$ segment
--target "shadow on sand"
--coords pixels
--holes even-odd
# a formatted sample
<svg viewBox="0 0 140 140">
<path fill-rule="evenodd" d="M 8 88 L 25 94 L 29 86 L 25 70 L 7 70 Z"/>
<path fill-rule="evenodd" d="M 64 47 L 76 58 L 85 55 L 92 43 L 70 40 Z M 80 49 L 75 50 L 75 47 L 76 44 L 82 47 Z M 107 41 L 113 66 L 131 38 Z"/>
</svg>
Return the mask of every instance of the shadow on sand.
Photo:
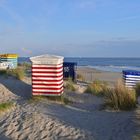
<svg viewBox="0 0 140 140">
<path fill-rule="evenodd" d="M 90 112 L 84 112 L 76 110 L 70 109 L 72 108 L 67 108 L 67 106 L 64 106 L 56 104 L 51 104 L 46 106 L 43 103 L 39 110 L 44 113 L 44 114 L 49 115 L 53 118 L 58 118 L 56 119 L 60 120 L 66 125 L 75 126 L 73 127 L 79 128 L 86 131 L 90 132 L 93 137 L 98 140 L 138 140 L 140 137 L 135 137 L 139 134 L 140 130 L 140 125 L 139 121 L 140 115 L 140 110 L 138 107 L 136 110 L 130 111 L 112 112 L 114 111 L 104 111 L 106 110 L 98 111 L 97 110 Z"/>
<path fill-rule="evenodd" d="M 11 139 L 6 136 L 1 134 L 0 136 L 0 140 L 13 140 Z"/>
<path fill-rule="evenodd" d="M 12 77 L 4 78 L 6 77 L 0 76 L 0 83 L 2 84 L 10 91 L 14 94 L 18 96 L 24 98 L 22 99 L 27 99 L 31 97 L 32 93 L 31 95 L 32 92 L 31 91 L 32 88 L 31 85 L 28 84 L 23 81 L 16 79 Z"/>
</svg>

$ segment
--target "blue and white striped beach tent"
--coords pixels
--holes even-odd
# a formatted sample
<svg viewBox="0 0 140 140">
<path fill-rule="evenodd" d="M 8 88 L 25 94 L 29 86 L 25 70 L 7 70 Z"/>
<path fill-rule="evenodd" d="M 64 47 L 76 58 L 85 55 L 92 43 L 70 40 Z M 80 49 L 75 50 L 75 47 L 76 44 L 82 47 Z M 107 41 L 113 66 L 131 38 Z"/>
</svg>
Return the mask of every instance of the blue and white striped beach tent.
<svg viewBox="0 0 140 140">
<path fill-rule="evenodd" d="M 130 70 L 124 70 L 123 73 L 123 77 L 125 82 L 125 86 L 128 87 L 133 88 L 131 87 L 135 87 L 137 83 L 140 83 L 140 71 Z"/>
<path fill-rule="evenodd" d="M 1 64 L 3 62 L 10 62 L 13 66 L 13 68 L 16 68 L 18 63 L 17 61 L 18 55 L 16 54 L 1 54 L 0 56 L 0 60 Z"/>
</svg>

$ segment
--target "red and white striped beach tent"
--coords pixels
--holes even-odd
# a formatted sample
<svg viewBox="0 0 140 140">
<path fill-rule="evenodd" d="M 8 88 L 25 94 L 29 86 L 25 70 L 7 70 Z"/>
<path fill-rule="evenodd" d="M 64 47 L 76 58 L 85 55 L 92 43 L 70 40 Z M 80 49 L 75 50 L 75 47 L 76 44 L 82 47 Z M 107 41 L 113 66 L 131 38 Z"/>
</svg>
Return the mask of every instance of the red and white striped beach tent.
<svg viewBox="0 0 140 140">
<path fill-rule="evenodd" d="M 32 63 L 32 94 L 35 95 L 55 96 L 61 95 L 63 92 L 63 61 L 64 57 L 52 55 L 45 54 L 47 55 L 35 56 L 37 57 L 31 57 L 30 59 Z"/>
</svg>

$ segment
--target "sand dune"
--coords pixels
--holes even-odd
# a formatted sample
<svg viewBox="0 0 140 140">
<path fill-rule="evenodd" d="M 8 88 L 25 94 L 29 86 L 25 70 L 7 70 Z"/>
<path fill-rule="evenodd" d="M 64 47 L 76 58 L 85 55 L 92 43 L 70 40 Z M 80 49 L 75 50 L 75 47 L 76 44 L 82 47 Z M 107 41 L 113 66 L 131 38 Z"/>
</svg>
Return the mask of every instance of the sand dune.
<svg viewBox="0 0 140 140">
<path fill-rule="evenodd" d="M 58 140 L 56 139 L 65 140 L 131 140 L 135 138 L 139 134 L 140 130 L 140 106 L 135 110 L 127 112 L 125 111 L 121 112 L 117 112 L 108 110 L 101 110 L 101 105 L 104 99 L 87 94 L 71 93 L 67 94 L 67 98 L 71 99 L 75 103 L 68 105 L 64 105 L 52 102 L 46 99 L 41 100 L 35 103 L 28 102 L 31 96 L 31 82 L 30 78 L 26 78 L 24 81 L 20 81 L 13 78 L 8 78 L 0 77 L 0 102 L 10 100 L 15 102 L 16 104 L 15 108 L 9 112 L 6 112 L 6 114 L 0 116 L 0 140 L 2 139 L 23 140 L 27 139 L 32 140 L 38 140 L 42 139 L 47 140 Z"/>
</svg>

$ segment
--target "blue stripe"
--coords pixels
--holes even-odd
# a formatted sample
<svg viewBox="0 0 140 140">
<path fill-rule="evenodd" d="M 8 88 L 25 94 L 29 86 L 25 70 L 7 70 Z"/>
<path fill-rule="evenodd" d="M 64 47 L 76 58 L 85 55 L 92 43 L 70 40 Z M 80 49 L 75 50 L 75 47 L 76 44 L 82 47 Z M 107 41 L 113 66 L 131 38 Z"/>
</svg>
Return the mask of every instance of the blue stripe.
<svg viewBox="0 0 140 140">
<path fill-rule="evenodd" d="M 140 71 L 132 70 L 125 70 L 123 71 L 122 71 L 124 75 L 135 75 L 138 76 L 136 75 L 140 76 Z"/>
</svg>

